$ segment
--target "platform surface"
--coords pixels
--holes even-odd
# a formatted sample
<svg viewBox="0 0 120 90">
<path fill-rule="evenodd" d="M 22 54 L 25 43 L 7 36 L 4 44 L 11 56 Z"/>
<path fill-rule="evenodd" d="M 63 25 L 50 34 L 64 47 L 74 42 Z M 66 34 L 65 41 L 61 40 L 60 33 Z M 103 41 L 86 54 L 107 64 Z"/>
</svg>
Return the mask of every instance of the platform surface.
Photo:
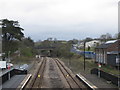
<svg viewBox="0 0 120 90">
<path fill-rule="evenodd" d="M 22 82 L 26 75 L 16 75 L 14 76 L 9 80 L 2 85 L 3 90 L 5 88 L 17 88 L 21 82 Z"/>
</svg>

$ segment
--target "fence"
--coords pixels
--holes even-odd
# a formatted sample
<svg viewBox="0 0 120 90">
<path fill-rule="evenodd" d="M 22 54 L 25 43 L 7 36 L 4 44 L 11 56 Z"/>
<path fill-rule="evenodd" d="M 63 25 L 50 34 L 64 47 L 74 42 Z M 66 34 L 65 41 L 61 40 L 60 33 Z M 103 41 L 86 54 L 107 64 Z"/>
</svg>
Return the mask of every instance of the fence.
<svg viewBox="0 0 120 90">
<path fill-rule="evenodd" d="M 22 75 L 27 74 L 27 70 L 22 70 L 15 69 L 11 70 L 11 71 L 6 73 L 0 77 L 0 80 L 2 80 L 2 83 L 1 84 L 5 83 L 9 78 L 9 72 L 10 74 L 10 78 L 14 76 L 15 75 Z"/>
<path fill-rule="evenodd" d="M 107 73 L 101 70 L 99 70 L 100 72 L 100 77 L 101 77 L 107 80 L 112 82 L 114 84 L 118 86 L 118 81 L 120 78 L 118 80 L 118 77 L 114 75 Z M 98 75 L 98 70 L 99 69 L 95 68 L 91 70 L 91 74 L 95 74 Z M 119 84 L 120 86 L 120 83 Z"/>
</svg>

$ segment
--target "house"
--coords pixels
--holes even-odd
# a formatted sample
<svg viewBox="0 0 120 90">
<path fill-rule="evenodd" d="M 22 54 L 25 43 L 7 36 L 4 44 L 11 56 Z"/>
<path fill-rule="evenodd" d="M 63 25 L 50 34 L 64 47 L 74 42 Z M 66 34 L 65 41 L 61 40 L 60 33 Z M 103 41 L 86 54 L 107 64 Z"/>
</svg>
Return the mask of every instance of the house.
<svg viewBox="0 0 120 90">
<path fill-rule="evenodd" d="M 101 41 L 97 40 L 93 40 L 85 43 L 87 44 L 85 46 L 86 48 L 91 47 L 95 47 L 100 44 L 101 44 Z"/>
<path fill-rule="evenodd" d="M 85 45 L 86 48 L 91 47 L 95 47 L 100 44 L 101 44 L 101 41 L 99 40 L 91 40 L 93 41 L 86 42 Z M 78 43 L 78 48 L 84 48 L 84 41 L 82 41 Z"/>
<path fill-rule="evenodd" d="M 95 48 L 96 55 L 95 62 L 99 62 L 99 63 L 108 65 L 115 66 L 119 64 L 119 58 L 118 60 L 119 55 L 120 47 L 119 49 L 120 45 L 120 40 L 111 40 L 113 41 L 108 41 L 105 43 L 100 45 Z"/>
<path fill-rule="evenodd" d="M 79 41 L 78 44 L 78 48 L 80 49 L 84 48 L 84 42 L 83 41 Z"/>
</svg>

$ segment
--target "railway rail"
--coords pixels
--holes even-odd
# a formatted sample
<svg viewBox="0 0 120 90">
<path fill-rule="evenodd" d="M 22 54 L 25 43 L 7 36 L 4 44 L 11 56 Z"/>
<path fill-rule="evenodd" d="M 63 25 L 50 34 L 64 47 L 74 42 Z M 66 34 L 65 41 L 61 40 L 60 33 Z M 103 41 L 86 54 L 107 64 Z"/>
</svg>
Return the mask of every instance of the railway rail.
<svg viewBox="0 0 120 90">
<path fill-rule="evenodd" d="M 77 89 L 80 90 L 87 90 L 87 89 L 82 82 L 78 80 L 66 66 L 58 59 L 54 58 L 42 57 L 42 59 L 37 63 L 40 63 L 37 69 L 36 68 L 36 72 L 31 80 L 31 81 L 28 86 L 29 86 L 29 90 L 44 88 L 45 85 L 46 87 L 45 83 L 46 84 L 44 80 L 47 80 L 48 83 L 50 80 L 51 79 L 57 80 L 59 81 L 53 81 L 53 83 L 55 82 L 59 82 L 55 84 L 58 86 L 58 85 L 62 85 L 64 81 L 65 85 L 63 88 L 66 88 L 66 84 L 68 89 L 69 88 L 71 90 Z M 52 67 L 54 67 L 55 68 L 55 72 L 54 69 L 52 68 L 52 71 L 49 71 L 51 66 L 51 65 L 53 65 Z M 58 76 L 54 76 L 56 77 L 49 75 L 52 73 L 52 75 L 55 73 L 55 75 L 58 75 L 60 75 Z M 59 78 L 58 77 L 61 78 L 60 79 L 56 79 L 57 78 L 55 77 Z M 56 73 L 59 72 L 59 74 Z M 45 75 L 48 74 L 47 76 Z M 61 76 L 63 77 L 59 77 L 60 76 Z M 49 84 L 51 85 L 50 82 Z M 47 74 L 46 72 L 47 70 Z M 49 86 L 48 84 L 47 86 Z M 50 64 L 51 63 L 53 64 Z M 50 77 L 47 77 L 48 76 Z"/>
<path fill-rule="evenodd" d="M 76 89 L 74 88 L 79 88 L 79 90 L 80 90 L 84 89 L 82 88 L 80 84 L 79 86 L 79 84 L 70 73 L 61 62 L 57 59 L 55 59 L 55 61 L 60 70 L 67 82 L 71 90 Z"/>
<path fill-rule="evenodd" d="M 41 63 L 37 72 L 35 75 L 35 78 L 34 78 L 30 87 L 31 90 L 34 88 L 41 88 L 42 84 L 42 80 L 45 68 L 46 62 L 46 58 L 44 58 L 41 62 Z"/>
</svg>

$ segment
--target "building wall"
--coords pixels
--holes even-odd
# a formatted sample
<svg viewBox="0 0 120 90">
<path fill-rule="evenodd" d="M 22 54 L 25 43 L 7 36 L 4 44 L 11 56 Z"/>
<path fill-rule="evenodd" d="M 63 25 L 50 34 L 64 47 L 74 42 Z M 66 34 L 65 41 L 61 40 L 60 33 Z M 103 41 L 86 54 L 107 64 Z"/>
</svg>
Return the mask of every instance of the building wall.
<svg viewBox="0 0 120 90">
<path fill-rule="evenodd" d="M 108 59 L 107 61 L 109 65 L 114 66 L 118 65 L 116 63 L 116 56 L 118 55 L 114 54 L 109 54 L 107 55 Z"/>
<path fill-rule="evenodd" d="M 96 49 L 96 62 L 102 63 L 103 64 L 107 64 L 107 60 L 106 49 Z"/>
<path fill-rule="evenodd" d="M 116 43 L 111 44 L 106 48 L 96 48 L 96 60 L 94 61 L 99 62 L 103 64 L 107 64 L 110 65 L 115 66 L 116 62 L 115 64 L 116 60 L 116 55 L 114 54 L 108 54 L 109 52 L 113 52 L 120 51 L 120 41 L 118 42 L 114 42 Z M 119 50 L 118 51 L 118 49 L 119 49 Z"/>
</svg>

